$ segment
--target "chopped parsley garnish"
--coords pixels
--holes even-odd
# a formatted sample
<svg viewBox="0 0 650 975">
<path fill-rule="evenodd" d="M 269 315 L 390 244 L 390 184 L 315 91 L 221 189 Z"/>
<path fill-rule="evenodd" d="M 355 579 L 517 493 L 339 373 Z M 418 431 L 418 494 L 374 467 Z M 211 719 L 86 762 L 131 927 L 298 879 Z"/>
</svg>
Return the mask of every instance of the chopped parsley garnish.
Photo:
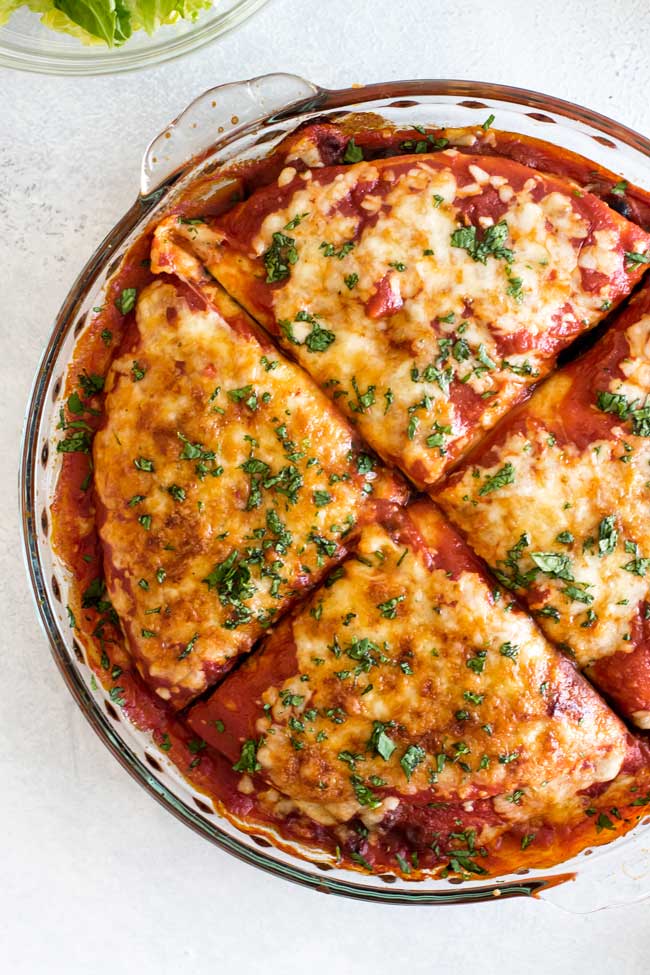
<svg viewBox="0 0 650 975">
<path fill-rule="evenodd" d="M 367 454 L 361 453 L 357 456 L 356 463 L 358 473 L 364 475 L 369 473 L 374 469 L 375 461 Z"/>
<path fill-rule="evenodd" d="M 358 775 L 353 774 L 350 779 L 352 785 L 357 799 L 360 805 L 365 806 L 371 809 L 375 809 L 379 806 L 381 801 L 363 781 Z"/>
<path fill-rule="evenodd" d="M 616 527 L 616 515 L 609 515 L 601 520 L 599 527 L 599 531 L 598 550 L 601 557 L 612 553 L 616 548 L 618 537 L 618 533 Z"/>
<path fill-rule="evenodd" d="M 295 316 L 295 322 L 306 322 L 312 325 L 312 329 L 301 342 L 294 333 L 293 324 L 287 320 L 280 320 L 279 325 L 284 336 L 294 345 L 298 346 L 305 345 L 312 352 L 323 352 L 334 342 L 336 337 L 333 332 L 322 327 L 316 317 L 301 309 Z"/>
<path fill-rule="evenodd" d="M 641 577 L 644 577 L 650 565 L 650 559 L 646 558 L 637 558 L 627 563 L 622 567 L 624 570 Z"/>
<path fill-rule="evenodd" d="M 511 462 L 507 462 L 502 468 L 493 475 L 487 477 L 478 492 L 479 496 L 484 496 L 503 487 L 503 486 L 514 483 L 515 479 L 515 470 Z"/>
<path fill-rule="evenodd" d="M 646 253 L 630 252 L 625 252 L 625 260 L 627 265 L 633 267 L 641 265 L 650 264 L 650 254 Z"/>
<path fill-rule="evenodd" d="M 313 500 L 316 507 L 322 507 L 330 504 L 333 499 L 329 492 L 325 490 L 315 490 L 313 493 Z"/>
<path fill-rule="evenodd" d="M 257 751 L 260 743 L 248 738 L 241 746 L 240 758 L 234 766 L 233 764 L 233 771 L 253 773 L 260 770 L 261 766 L 257 759 Z"/>
<path fill-rule="evenodd" d="M 573 581 L 573 576 L 571 570 L 571 561 L 568 555 L 563 553 L 547 552 L 531 552 L 530 556 L 534 564 L 543 572 L 553 578 L 557 578 L 570 581 Z"/>
<path fill-rule="evenodd" d="M 180 460 L 198 460 L 194 470 L 202 481 L 208 473 L 214 476 L 220 476 L 223 472 L 223 467 L 214 464 L 216 455 L 214 451 L 208 450 L 199 442 L 192 442 L 179 431 L 176 434 L 184 445 L 180 455 Z M 208 465 L 207 461 L 212 462 L 212 467 Z"/>
<path fill-rule="evenodd" d="M 596 832 L 600 832 L 605 829 L 614 831 L 616 828 L 614 824 L 610 818 L 604 813 L 600 813 L 596 820 Z"/>
<path fill-rule="evenodd" d="M 78 378 L 81 387 L 86 398 L 89 398 L 102 392 L 104 388 L 105 382 L 104 377 L 96 374 L 83 372 Z"/>
<path fill-rule="evenodd" d="M 237 403 L 242 402 L 252 411 L 258 410 L 258 401 L 256 392 L 251 384 L 249 384 L 242 387 L 226 391 L 228 398 L 233 402 Z"/>
<path fill-rule="evenodd" d="M 154 472 L 154 462 L 150 459 L 143 457 L 139 457 L 134 460 L 134 466 L 139 470 L 145 472 Z"/>
<path fill-rule="evenodd" d="M 221 562 L 216 564 L 212 572 L 202 580 L 208 587 L 209 591 L 216 590 L 222 606 L 231 606 L 235 611 L 234 617 L 225 624 L 226 628 L 234 628 L 239 625 L 250 622 L 251 618 L 251 612 L 243 603 L 254 595 L 256 588 L 251 581 L 251 574 L 249 566 L 240 557 L 237 551 L 233 550 L 229 556 Z"/>
<path fill-rule="evenodd" d="M 350 164 L 357 163 L 364 160 L 362 148 L 356 145 L 354 138 L 352 138 L 348 141 L 343 158 L 343 163 Z"/>
<path fill-rule="evenodd" d="M 143 379 L 146 373 L 146 369 L 136 360 L 134 360 L 132 366 L 131 370 L 134 382 L 139 381 Z"/>
<path fill-rule="evenodd" d="M 290 267 L 296 264 L 298 260 L 298 253 L 294 243 L 296 239 L 281 232 L 275 232 L 272 236 L 272 243 L 263 255 L 263 261 L 267 274 L 265 283 L 274 283 L 289 277 Z"/>
<path fill-rule="evenodd" d="M 517 375 L 524 376 L 530 376 L 534 377 L 538 376 L 538 371 L 533 369 L 533 367 L 527 359 L 522 363 L 514 363 L 504 359 L 501 363 L 501 368 L 507 369 Z"/>
<path fill-rule="evenodd" d="M 167 489 L 167 491 L 175 501 L 179 502 L 184 502 L 186 499 L 186 493 L 185 489 L 175 484 L 171 484 Z"/>
<path fill-rule="evenodd" d="M 566 531 L 559 532 L 555 540 L 559 543 L 568 545 L 572 544 L 575 540 L 573 535 L 570 531 Z"/>
<path fill-rule="evenodd" d="M 355 376 L 351 382 L 356 398 L 356 402 L 349 400 L 349 405 L 353 412 L 363 413 L 375 403 L 375 385 L 369 385 L 366 391 L 362 393 L 359 389 Z"/>
<path fill-rule="evenodd" d="M 628 185 L 627 180 L 622 179 L 618 182 L 612 186 L 611 191 L 612 194 L 620 196 L 624 196 L 627 191 Z"/>
<path fill-rule="evenodd" d="M 444 137 L 436 137 L 427 133 L 416 126 L 416 130 L 425 137 L 421 139 L 411 139 L 402 141 L 399 146 L 400 150 L 408 153 L 423 154 L 435 150 L 440 150 L 449 145 L 449 140 Z"/>
<path fill-rule="evenodd" d="M 517 303 L 521 303 L 524 297 L 523 288 L 523 280 L 518 277 L 508 275 L 508 286 L 506 290 L 506 294 L 514 299 Z"/>
<path fill-rule="evenodd" d="M 480 675 L 483 672 L 487 655 L 487 651 L 483 650 L 477 650 L 475 656 L 467 659 L 466 664 L 467 668 Z"/>
<path fill-rule="evenodd" d="M 632 420 L 632 431 L 635 435 L 643 437 L 650 437 L 650 400 L 646 399 L 646 404 L 637 406 L 637 401 L 629 402 L 624 395 L 601 390 L 597 395 L 597 408 L 603 412 L 616 415 L 623 420 Z"/>
<path fill-rule="evenodd" d="M 426 437 L 425 441 L 427 448 L 438 448 L 439 452 L 442 457 L 446 452 L 445 445 L 445 437 L 452 434 L 452 428 L 448 425 L 442 425 L 435 421 L 433 427 L 433 432 Z"/>
<path fill-rule="evenodd" d="M 335 245 L 324 241 L 320 245 L 320 250 L 322 250 L 325 257 L 333 257 L 342 260 L 354 249 L 355 244 L 352 240 L 344 243 L 337 249 Z"/>
<path fill-rule="evenodd" d="M 508 227 L 505 221 L 500 222 L 485 229 L 482 239 L 479 240 L 476 226 L 460 227 L 453 231 L 451 235 L 451 243 L 453 247 L 464 249 L 474 261 L 486 264 L 488 256 L 492 256 L 510 263 L 514 260 L 514 254 L 512 250 L 504 246 L 508 236 Z"/>
<path fill-rule="evenodd" d="M 496 364 L 489 356 L 483 344 L 480 344 L 477 351 L 476 356 L 483 368 L 488 370 L 492 370 L 496 368 Z M 474 371 L 478 373 L 478 370 Z"/>
<path fill-rule="evenodd" d="M 588 583 L 568 582 L 562 591 L 569 599 L 589 605 L 593 602 L 594 596 L 586 591 L 590 586 Z"/>
<path fill-rule="evenodd" d="M 650 805 L 650 793 L 643 797 L 639 797 L 630 803 L 631 806 L 641 806 Z"/>
<path fill-rule="evenodd" d="M 57 443 L 57 452 L 66 453 L 90 453 L 92 431 L 82 420 L 64 424 L 67 431 L 66 437 Z"/>
<path fill-rule="evenodd" d="M 199 633 L 195 633 L 188 642 L 177 658 L 178 660 L 182 660 L 189 656 L 193 649 L 199 637 Z"/>
<path fill-rule="evenodd" d="M 137 291 L 135 288 L 125 288 L 114 302 L 121 314 L 125 315 L 132 311 L 135 306 Z"/>
<path fill-rule="evenodd" d="M 308 211 L 301 214 L 297 214 L 285 225 L 284 230 L 292 231 L 309 215 Z"/>
<path fill-rule="evenodd" d="M 426 758 L 426 752 L 422 747 L 415 745 L 410 745 L 400 760 L 400 764 L 405 774 L 408 781 L 410 781 L 411 776 L 415 770 Z"/>
<path fill-rule="evenodd" d="M 358 273 L 352 273 L 344 277 L 344 282 L 347 288 L 351 290 L 355 287 L 358 282 Z"/>
<path fill-rule="evenodd" d="M 125 698 L 123 696 L 124 692 L 124 688 L 116 685 L 111 688 L 109 692 L 109 696 L 111 701 L 121 707 L 125 706 L 126 702 Z"/>
<path fill-rule="evenodd" d="M 382 617 L 389 619 L 395 619 L 397 615 L 397 605 L 405 599 L 405 595 L 399 595 L 377 605 L 377 607 L 380 611 Z"/>
<path fill-rule="evenodd" d="M 499 650 L 500 655 L 506 657 L 510 659 L 514 659 L 518 656 L 519 650 L 519 646 L 508 641 L 506 641 L 500 645 Z"/>
<path fill-rule="evenodd" d="M 372 733 L 368 743 L 368 747 L 385 760 L 388 761 L 396 748 L 396 745 L 392 738 L 386 733 L 386 729 L 392 727 L 392 723 L 386 723 L 379 721 L 374 721 Z"/>
<path fill-rule="evenodd" d="M 509 764 L 515 761 L 519 758 L 519 752 L 515 751 L 510 753 L 501 754 L 497 757 L 500 764 Z"/>
</svg>

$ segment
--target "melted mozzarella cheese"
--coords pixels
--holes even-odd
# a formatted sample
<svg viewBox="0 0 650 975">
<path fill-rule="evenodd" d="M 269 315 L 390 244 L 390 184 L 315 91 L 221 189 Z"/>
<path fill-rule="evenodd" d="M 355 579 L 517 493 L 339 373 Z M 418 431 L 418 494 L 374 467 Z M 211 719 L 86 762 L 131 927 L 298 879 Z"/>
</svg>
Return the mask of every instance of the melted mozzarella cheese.
<svg viewBox="0 0 650 975">
<path fill-rule="evenodd" d="M 263 653 L 282 652 L 289 639 L 296 643 L 296 676 L 266 690 L 256 731 L 264 739 L 256 754 L 264 777 L 297 807 L 319 823 L 330 824 L 357 815 L 378 817 L 394 806 L 396 796 L 404 799 L 430 789 L 437 800 L 472 801 L 486 796 L 501 797 L 499 807 L 510 820 L 525 818 L 595 783 L 616 776 L 625 750 L 625 733 L 621 724 L 550 646 L 525 614 L 494 603 L 486 580 L 476 571 L 460 571 L 455 579 L 446 570 L 427 568 L 421 554 L 395 542 L 382 527 L 372 526 L 363 530 L 357 558 L 346 562 L 344 576 L 315 596 L 303 611 L 280 629 Z M 416 523 L 433 552 L 444 544 L 449 530 L 431 505 L 420 504 Z"/>
<path fill-rule="evenodd" d="M 295 180 L 295 169 L 283 170 L 277 185 L 295 184 L 289 200 L 267 215 L 251 239 L 248 256 L 219 246 L 223 236 L 210 227 L 178 228 L 168 222 L 159 228 L 155 253 L 170 253 L 180 233 L 216 278 L 254 313 L 248 281 L 265 274 L 261 259 L 273 244 L 274 234 L 290 232 L 298 254 L 287 279 L 271 290 L 272 316 L 265 324 L 280 323 L 286 347 L 353 419 L 366 439 L 383 457 L 399 464 L 420 487 L 432 484 L 450 462 L 513 404 L 525 386 L 549 369 L 561 340 L 548 335 L 575 333 L 599 320 L 612 300 L 618 300 L 625 269 L 620 234 L 623 222 L 594 197 L 589 205 L 608 226 L 597 230 L 576 202 L 573 185 L 533 172 L 515 190 L 487 157 L 461 157 L 455 149 L 421 158 L 407 165 L 400 158 L 353 164 L 326 181 L 308 171 Z M 469 198 L 480 208 L 484 195 L 499 192 L 513 260 L 489 256 L 483 262 L 452 242 L 452 234 L 465 224 L 459 207 Z M 328 348 L 311 349 L 297 320 L 307 312 L 334 336 Z M 378 289 L 385 289 L 397 311 L 376 319 L 367 313 Z M 499 344 L 523 333 L 526 352 L 502 356 Z M 584 270 L 601 272 L 602 286 L 588 291 L 581 275 Z M 461 402 L 474 393 L 471 423 Z M 497 221 L 486 214 L 478 220 L 484 231 Z M 468 172 L 473 182 L 463 182 L 458 175 Z"/>
<path fill-rule="evenodd" d="M 554 553 L 568 557 L 571 580 L 540 571 L 529 590 L 516 586 L 532 611 L 549 637 L 571 649 L 582 668 L 613 653 L 634 650 L 632 632 L 639 615 L 639 605 L 649 597 L 650 584 L 643 562 L 650 554 L 650 525 L 642 514 L 650 501 L 650 440 L 633 436 L 624 425 L 613 427 L 610 439 L 595 441 L 580 449 L 571 443 L 560 445 L 550 433 L 570 386 L 569 376 L 560 372 L 543 386 L 526 409 L 526 428 L 507 435 L 490 454 L 490 464 L 473 463 L 439 492 L 438 500 L 446 512 L 471 540 L 472 547 L 495 569 L 513 578 L 509 554 L 524 534 L 528 542 L 515 557 L 520 575 L 536 569 L 531 553 Z M 632 377 L 642 377 L 647 367 L 646 354 L 649 319 L 643 319 L 628 330 L 631 354 L 620 367 Z M 613 379 L 609 390 L 644 400 L 650 387 Z M 512 465 L 512 480 L 482 495 L 488 482 L 508 464 Z M 571 416 L 564 417 L 565 428 L 571 432 Z M 613 534 L 606 522 L 612 517 Z"/>
<path fill-rule="evenodd" d="M 156 283 L 140 296 L 137 312 L 138 346 L 115 361 L 107 382 L 106 424 L 94 439 L 95 480 L 102 513 L 101 536 L 105 552 L 109 593 L 127 631 L 132 650 L 161 696 L 182 700 L 203 690 L 217 670 L 251 643 L 301 589 L 310 584 L 343 552 L 342 542 L 376 488 L 382 492 L 377 471 L 360 457 L 352 432 L 305 374 L 258 340 L 250 329 L 237 331 L 215 310 L 193 308 L 172 285 Z M 138 380 L 133 370 L 136 364 L 144 376 Z"/>
</svg>

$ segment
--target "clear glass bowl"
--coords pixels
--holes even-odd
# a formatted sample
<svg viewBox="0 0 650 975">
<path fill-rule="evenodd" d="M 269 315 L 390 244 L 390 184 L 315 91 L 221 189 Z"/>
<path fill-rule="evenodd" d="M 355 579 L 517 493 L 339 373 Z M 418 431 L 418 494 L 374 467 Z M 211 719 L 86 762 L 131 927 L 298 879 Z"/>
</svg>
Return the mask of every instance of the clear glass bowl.
<svg viewBox="0 0 650 975">
<path fill-rule="evenodd" d="M 392 903 L 460 903 L 516 896 L 537 896 L 579 913 L 637 900 L 650 894 L 650 816 L 628 835 L 548 870 L 530 870 L 487 881 L 429 880 L 415 882 L 390 876 L 363 875 L 340 870 L 323 855 L 284 843 L 282 848 L 274 846 L 272 833 L 242 831 L 217 813 L 210 799 L 187 783 L 151 740 L 115 711 L 103 689 L 92 680 L 83 649 L 68 626 L 65 610 L 70 578 L 51 548 L 49 507 L 61 460 L 53 447 L 65 373 L 92 306 L 102 303 L 101 292 L 129 245 L 200 173 L 216 173 L 224 161 L 262 155 L 300 121 L 317 116 L 372 111 L 399 125 L 462 126 L 481 124 L 489 113 L 496 115 L 495 127 L 542 138 L 583 155 L 650 191 L 650 141 L 617 123 L 581 107 L 532 92 L 481 83 L 445 81 L 400 82 L 328 92 L 303 79 L 284 73 L 211 89 L 203 95 L 150 144 L 143 160 L 139 194 L 134 204 L 96 251 L 80 274 L 62 308 L 39 367 L 26 416 L 20 486 L 26 561 L 38 611 L 62 677 L 92 726 L 123 766 L 162 804 L 201 835 L 249 863 L 324 892 Z"/>
<path fill-rule="evenodd" d="M 18 9 L 0 29 L 0 66 L 40 73 L 70 75 L 96 75 L 130 70 L 164 62 L 200 47 L 240 24 L 268 1 L 266 0 L 213 0 L 215 7 L 202 11 L 195 22 L 180 20 L 176 24 L 163 26 L 151 37 L 143 31 L 136 31 L 123 47 L 111 49 L 102 44 L 85 46 L 77 38 L 51 30 L 42 24 L 38 15 L 25 8 Z"/>
</svg>

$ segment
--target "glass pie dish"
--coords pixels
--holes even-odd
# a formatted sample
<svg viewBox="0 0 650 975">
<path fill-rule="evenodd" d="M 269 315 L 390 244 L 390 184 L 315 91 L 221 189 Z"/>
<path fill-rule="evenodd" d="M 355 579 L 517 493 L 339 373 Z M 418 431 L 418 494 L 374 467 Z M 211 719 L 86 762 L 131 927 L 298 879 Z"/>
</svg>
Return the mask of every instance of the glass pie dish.
<svg viewBox="0 0 650 975">
<path fill-rule="evenodd" d="M 25 8 L 20 8 L 13 13 L 8 22 L 0 27 L 0 66 L 39 73 L 70 75 L 95 75 L 125 71 L 160 63 L 177 57 L 203 46 L 242 23 L 263 5 L 267 0 L 220 0 L 215 6 L 201 12 L 195 21 L 180 19 L 175 24 L 162 25 L 151 37 L 142 30 L 135 32 L 124 46 L 110 49 L 102 43 L 85 46 L 77 38 L 53 30 L 43 24 L 38 15 Z"/>
<path fill-rule="evenodd" d="M 495 115 L 497 128 L 540 138 L 593 160 L 643 188 L 650 189 L 650 141 L 616 123 L 581 108 L 532 92 L 467 82 L 406 82 L 329 92 L 295 76 L 276 74 L 207 91 L 149 145 L 143 160 L 139 197 L 84 268 L 63 306 L 41 363 L 28 409 L 21 470 L 21 503 L 28 568 L 39 611 L 62 676 L 95 730 L 120 761 L 162 804 L 207 838 L 246 861 L 315 889 L 373 900 L 408 903 L 458 903 L 502 897 L 538 895 L 572 911 L 583 912 L 639 899 L 650 893 L 649 817 L 626 836 L 607 846 L 584 850 L 580 855 L 551 869 L 519 871 L 495 880 L 446 879 L 414 881 L 392 875 L 349 874 L 315 851 L 279 840 L 267 831 L 243 832 L 219 814 L 208 797 L 191 786 L 155 746 L 150 735 L 141 732 L 113 707 L 108 693 L 97 685 L 81 644 L 68 624 L 65 607 L 71 579 L 52 549 L 50 505 L 57 479 L 59 455 L 52 447 L 64 390 L 64 377 L 86 323 L 130 245 L 198 176 L 218 173 L 222 163 L 262 156 L 299 123 L 312 118 L 369 111 L 395 124 L 458 127 L 481 124 L 488 115 Z"/>
</svg>

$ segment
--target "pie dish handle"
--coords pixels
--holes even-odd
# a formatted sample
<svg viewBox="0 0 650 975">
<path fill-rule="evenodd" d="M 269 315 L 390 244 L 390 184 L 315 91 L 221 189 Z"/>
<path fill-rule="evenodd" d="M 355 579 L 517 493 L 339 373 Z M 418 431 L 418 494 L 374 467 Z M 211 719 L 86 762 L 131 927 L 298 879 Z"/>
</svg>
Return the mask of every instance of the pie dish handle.
<svg viewBox="0 0 650 975">
<path fill-rule="evenodd" d="M 224 84 L 209 89 L 199 96 L 148 144 L 142 159 L 140 186 L 141 197 L 149 197 L 177 176 L 190 161 L 195 162 L 210 151 L 219 140 L 229 141 L 243 130 L 264 120 L 280 118 L 285 112 L 293 113 L 299 108 L 304 111 L 317 107 L 325 93 L 320 87 L 299 76 L 285 73 L 272 73 L 245 81 Z"/>
</svg>

